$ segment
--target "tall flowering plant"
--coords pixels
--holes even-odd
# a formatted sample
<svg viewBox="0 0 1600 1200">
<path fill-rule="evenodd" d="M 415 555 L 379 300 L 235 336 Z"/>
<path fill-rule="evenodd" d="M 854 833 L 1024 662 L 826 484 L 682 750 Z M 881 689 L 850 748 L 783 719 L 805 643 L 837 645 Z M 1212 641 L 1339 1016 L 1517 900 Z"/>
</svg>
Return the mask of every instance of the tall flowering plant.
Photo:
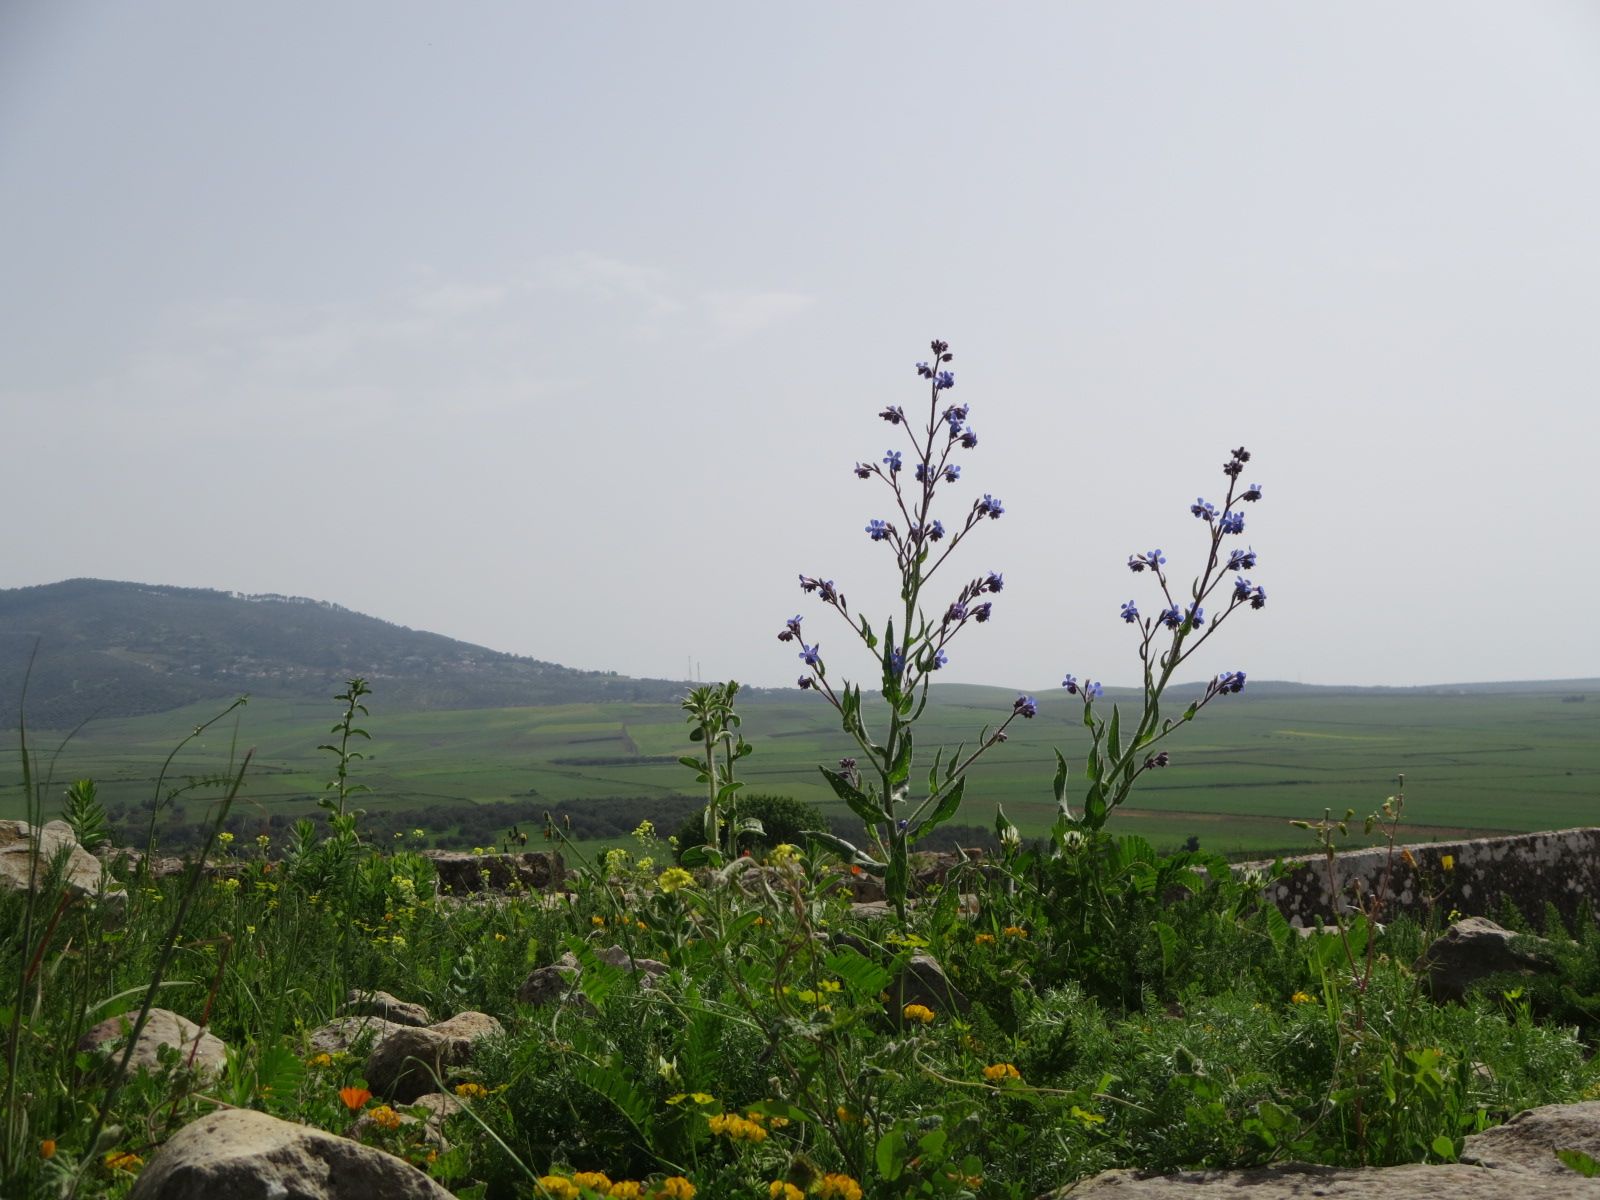
<svg viewBox="0 0 1600 1200">
<path fill-rule="evenodd" d="M 1261 485 L 1241 486 L 1239 481 L 1251 455 L 1243 446 L 1233 450 L 1222 469 L 1229 486 L 1221 508 L 1200 497 L 1188 510 L 1207 527 L 1208 553 L 1204 568 L 1187 593 L 1176 594 L 1164 568 L 1167 560 L 1159 548 L 1131 555 L 1126 563 L 1132 573 L 1152 575 L 1163 607 L 1153 616 L 1141 615 L 1135 599 L 1121 605 L 1120 619 L 1135 629 L 1143 672 L 1143 708 L 1133 730 L 1124 730 L 1119 707 L 1113 704 L 1109 720 L 1099 715 L 1094 704 L 1104 695 L 1101 683 L 1066 674 L 1062 686 L 1082 701 L 1084 722 L 1093 739 L 1086 763 L 1087 787 L 1082 812 L 1075 817 L 1066 798 L 1068 767 L 1060 751 L 1054 789 L 1060 813 L 1054 830 L 1057 844 L 1072 834 L 1101 829 L 1110 812 L 1126 800 L 1135 781 L 1146 771 L 1167 767 L 1170 755 L 1154 747 L 1178 725 L 1190 721 L 1216 697 L 1242 693 L 1246 680 L 1244 671 L 1229 671 L 1213 678 L 1176 719 L 1161 716 L 1161 698 L 1175 671 L 1239 609 L 1262 610 L 1267 592 L 1245 575 L 1258 564 L 1254 548 L 1225 547 L 1225 541 L 1245 533 L 1244 504 L 1261 500 Z"/>
<path fill-rule="evenodd" d="M 1002 502 L 989 493 L 971 501 L 949 527 L 935 513 L 937 499 L 963 484 L 961 457 L 978 445 L 968 405 L 949 399 L 956 382 L 948 343 L 932 341 L 932 359 L 917 364 L 917 375 L 928 383 L 926 414 L 908 415 L 900 405 L 887 407 L 877 415 L 903 435 L 902 447 L 890 447 L 879 461 L 855 463 L 854 475 L 886 486 L 891 498 L 887 513 L 869 520 L 864 533 L 893 554 L 900 581 L 901 608 L 878 628 L 864 616 L 853 615 L 833 580 L 801 574 L 800 588 L 839 615 L 878 664 L 884 715 L 869 728 L 860 683 L 831 683 L 819 640 L 808 641 L 798 614 L 787 622 L 778 640 L 797 644 L 804 669 L 798 686 L 818 693 L 835 708 L 861 756 L 842 759 L 837 769 L 820 768 L 834 791 L 869 828 L 874 855 L 828 834 L 813 835 L 858 866 L 883 876 L 886 894 L 903 918 L 908 884 L 908 848 L 959 810 L 968 769 L 988 749 L 1006 739 L 1006 727 L 1018 717 L 1033 718 L 1037 707 L 1032 697 L 1020 696 L 997 729 L 984 728 L 970 753 L 963 743 L 947 759 L 942 747 L 936 752 L 924 789 L 913 789 L 914 726 L 926 706 L 931 679 L 948 661 L 947 647 L 969 625 L 989 622 L 1004 577 L 995 571 L 965 578 L 933 615 L 923 608 L 923 595 L 958 546 L 985 522 L 999 519 L 1005 512 Z"/>
</svg>

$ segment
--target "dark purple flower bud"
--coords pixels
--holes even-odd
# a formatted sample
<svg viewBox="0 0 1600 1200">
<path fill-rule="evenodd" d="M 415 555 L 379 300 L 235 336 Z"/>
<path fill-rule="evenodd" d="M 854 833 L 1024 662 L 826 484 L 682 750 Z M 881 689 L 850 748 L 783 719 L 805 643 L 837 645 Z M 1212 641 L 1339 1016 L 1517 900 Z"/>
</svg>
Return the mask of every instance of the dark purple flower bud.
<svg viewBox="0 0 1600 1200">
<path fill-rule="evenodd" d="M 1197 498 L 1197 503 L 1190 507 L 1190 512 L 1198 518 L 1203 519 L 1209 522 L 1215 518 L 1217 509 L 1203 498 Z"/>
<path fill-rule="evenodd" d="M 1129 557 L 1127 565 L 1132 572 L 1139 573 L 1143 571 L 1146 565 L 1143 556 L 1133 555 Z"/>
<path fill-rule="evenodd" d="M 1237 477 L 1242 471 L 1243 464 L 1236 460 L 1232 460 L 1224 464 L 1223 470 L 1225 475 L 1231 478 Z"/>
<path fill-rule="evenodd" d="M 1137 623 L 1139 619 L 1139 613 L 1134 601 L 1130 600 L 1121 606 L 1121 618 L 1128 623 Z"/>
<path fill-rule="evenodd" d="M 1191 605 L 1186 615 L 1188 620 L 1193 628 L 1201 628 L 1204 624 L 1204 609 L 1197 604 Z"/>
<path fill-rule="evenodd" d="M 809 676 L 801 676 L 798 681 L 798 686 L 803 690 L 814 688 L 816 685 L 814 680 Z"/>
<path fill-rule="evenodd" d="M 982 500 L 975 505 L 975 509 L 980 516 L 987 516 L 991 519 L 996 519 L 1005 512 L 1002 502 L 986 493 Z"/>
<path fill-rule="evenodd" d="M 1250 462 L 1251 454 L 1242 446 L 1231 451 L 1232 456 L 1237 462 L 1244 463 Z"/>
<path fill-rule="evenodd" d="M 882 460 L 885 465 L 889 467 L 891 473 L 896 473 L 900 471 L 902 466 L 902 455 L 900 451 L 890 449 Z"/>
<path fill-rule="evenodd" d="M 839 760 L 839 771 L 842 773 L 847 773 L 855 771 L 858 763 L 854 757 L 844 757 Z"/>
<path fill-rule="evenodd" d="M 932 379 L 933 375 L 933 369 L 929 363 L 919 361 L 916 365 L 916 371 L 919 377 Z"/>
<path fill-rule="evenodd" d="M 898 832 L 905 833 L 909 825 L 908 819 L 903 818 L 898 820 L 897 825 Z"/>
<path fill-rule="evenodd" d="M 906 419 L 902 406 L 889 406 L 879 413 L 880 418 L 894 425 L 899 425 Z"/>
<path fill-rule="evenodd" d="M 803 619 L 801 615 L 796 615 L 789 620 L 786 624 L 787 631 L 795 636 L 799 636 L 801 631 L 800 627 Z"/>
<path fill-rule="evenodd" d="M 1067 690 L 1070 694 L 1078 694 L 1079 690 L 1079 685 L 1074 675 L 1069 673 L 1065 675 L 1061 686 Z"/>
<path fill-rule="evenodd" d="M 942 356 L 948 352 L 949 348 L 949 344 L 945 341 L 936 339 L 930 342 L 930 348 L 935 355 Z"/>
<path fill-rule="evenodd" d="M 1219 524 L 1220 532 L 1226 535 L 1236 535 L 1242 533 L 1244 529 L 1244 519 L 1241 513 L 1228 511 L 1223 514 Z"/>
<path fill-rule="evenodd" d="M 958 426 L 967 419 L 969 412 L 969 407 L 963 404 L 949 406 L 941 416 L 941 419 L 951 424 Z"/>
<path fill-rule="evenodd" d="M 1263 608 L 1266 602 L 1266 593 L 1263 587 L 1258 586 L 1251 597 L 1250 604 L 1252 609 L 1257 610 Z"/>
<path fill-rule="evenodd" d="M 1182 624 L 1183 614 L 1177 605 L 1173 605 L 1161 611 L 1156 621 L 1169 629 L 1176 630 Z"/>
<path fill-rule="evenodd" d="M 1145 767 L 1148 769 L 1155 769 L 1164 768 L 1169 765 L 1170 759 L 1168 752 L 1163 751 L 1149 757 L 1145 761 Z"/>
<path fill-rule="evenodd" d="M 1001 573 L 990 572 L 982 582 L 979 591 L 986 591 L 992 593 L 997 593 L 1003 590 L 1003 577 Z"/>
<path fill-rule="evenodd" d="M 961 602 L 952 602 L 943 618 L 943 624 L 947 625 L 963 621 L 967 615 L 967 608 Z"/>
<path fill-rule="evenodd" d="M 1243 671 L 1227 672 L 1220 677 L 1215 686 L 1219 694 L 1237 694 L 1244 690 L 1246 677 Z"/>
<path fill-rule="evenodd" d="M 833 581 L 822 581 L 818 584 L 819 590 L 819 598 L 825 602 L 832 603 L 840 599 L 839 595 L 836 590 Z"/>
<path fill-rule="evenodd" d="M 960 442 L 963 447 L 967 449 L 975 448 L 978 443 L 978 439 L 974 430 L 969 425 L 963 432 L 961 436 Z"/>
<path fill-rule="evenodd" d="M 1256 563 L 1256 553 L 1252 550 L 1235 550 L 1230 551 L 1229 559 L 1223 567 L 1228 570 L 1241 571 L 1253 568 Z"/>
<path fill-rule="evenodd" d="M 799 578 L 801 588 L 805 593 L 809 593 L 815 590 L 821 586 L 820 581 L 801 574 Z"/>
<path fill-rule="evenodd" d="M 945 390 L 952 389 L 955 385 L 955 378 L 953 372 L 946 370 L 938 371 L 935 377 L 935 388 L 938 390 Z"/>
<path fill-rule="evenodd" d="M 1233 600 L 1242 602 L 1249 598 L 1252 588 L 1251 582 L 1242 575 L 1235 579 L 1233 594 Z"/>
<path fill-rule="evenodd" d="M 1261 486 L 1254 483 L 1241 495 L 1241 499 L 1247 501 L 1257 501 L 1261 499 L 1262 495 Z"/>
<path fill-rule="evenodd" d="M 868 479 L 872 477 L 874 470 L 872 466 L 857 461 L 854 468 L 854 472 L 856 476 L 862 479 Z"/>
<path fill-rule="evenodd" d="M 802 642 L 802 650 L 799 656 L 809 667 L 816 667 L 820 661 L 820 644 L 808 646 Z"/>
<path fill-rule="evenodd" d="M 893 526 L 881 519 L 871 519 L 865 530 L 874 542 L 885 540 L 893 533 Z"/>
<path fill-rule="evenodd" d="M 978 623 L 986 623 L 990 618 L 992 610 L 992 604 L 989 602 L 984 602 L 977 605 L 971 610 L 971 614 L 974 620 Z"/>
<path fill-rule="evenodd" d="M 914 475 L 915 479 L 918 483 L 923 483 L 927 482 L 928 476 L 928 465 L 924 462 L 920 461 L 916 463 Z"/>
<path fill-rule="evenodd" d="M 793 640 L 794 634 L 787 629 L 779 632 L 777 639 L 783 642 L 787 642 Z"/>
<path fill-rule="evenodd" d="M 945 529 L 941 521 L 935 519 L 931 524 L 926 532 L 926 536 L 928 540 L 936 542 L 942 539 L 945 534 Z"/>
<path fill-rule="evenodd" d="M 947 466 L 944 470 L 944 477 L 947 482 L 955 483 L 959 478 L 961 469 L 959 465 L 952 464 Z"/>
<path fill-rule="evenodd" d="M 1037 703 L 1031 696 L 1021 695 L 1014 703 L 1013 713 L 1019 714 L 1025 719 L 1031 719 L 1037 714 Z"/>
</svg>

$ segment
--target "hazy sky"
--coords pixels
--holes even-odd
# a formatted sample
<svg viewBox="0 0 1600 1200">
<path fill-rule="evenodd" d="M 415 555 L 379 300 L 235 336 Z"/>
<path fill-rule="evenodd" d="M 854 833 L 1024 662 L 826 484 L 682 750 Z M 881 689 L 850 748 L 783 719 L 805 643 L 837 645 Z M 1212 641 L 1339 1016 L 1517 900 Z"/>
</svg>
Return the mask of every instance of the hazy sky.
<svg viewBox="0 0 1600 1200">
<path fill-rule="evenodd" d="M 1007 4 L 101 3 L 8 0 L 0 6 L 0 398 L 6 445 L 0 587 L 87 576 L 317 597 L 405 624 L 581 668 L 792 684 L 801 664 L 774 633 L 799 611 L 837 674 L 866 674 L 843 626 L 795 586 L 799 571 L 835 578 L 856 608 L 880 615 L 894 596 L 890 554 L 862 532 L 888 496 L 850 471 L 896 443 L 878 408 L 925 403 L 913 366 L 934 336 L 954 343 L 957 390 L 979 435 L 945 520 L 987 491 L 1007 507 L 960 551 L 966 571 L 1005 573 L 994 620 L 954 643 L 947 678 L 1039 689 L 1070 671 L 1123 684 L 1138 667 L 1119 604 L 1160 607 L 1127 555 L 1160 546 L 1181 576 L 1197 568 L 1203 533 L 1187 505 L 1221 498 L 1226 450 L 1243 442 L 1266 497 L 1247 514 L 1269 607 L 1234 617 L 1190 675 L 1238 667 L 1258 678 L 1389 684 L 1600 675 L 1595 524 L 1600 514 L 1600 11 L 1590 4 Z"/>
</svg>

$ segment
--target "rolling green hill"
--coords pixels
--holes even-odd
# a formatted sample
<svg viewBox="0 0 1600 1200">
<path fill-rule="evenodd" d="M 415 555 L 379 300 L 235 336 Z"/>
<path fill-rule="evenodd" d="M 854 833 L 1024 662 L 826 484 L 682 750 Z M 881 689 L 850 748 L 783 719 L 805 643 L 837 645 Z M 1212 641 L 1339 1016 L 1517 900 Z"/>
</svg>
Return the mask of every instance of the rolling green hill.
<svg viewBox="0 0 1600 1200">
<path fill-rule="evenodd" d="M 153 713 L 240 694 L 287 699 L 326 699 L 346 679 L 361 674 L 382 692 L 390 710 L 459 709 L 601 701 L 670 700 L 682 695 L 682 683 L 575 670 L 399 626 L 325 602 L 276 595 L 246 596 L 229 592 L 85 579 L 0 591 L 0 716 L 7 727 L 15 727 L 24 674 L 32 657 L 26 704 L 29 723 L 44 728 L 67 728 L 84 720 Z"/>
</svg>

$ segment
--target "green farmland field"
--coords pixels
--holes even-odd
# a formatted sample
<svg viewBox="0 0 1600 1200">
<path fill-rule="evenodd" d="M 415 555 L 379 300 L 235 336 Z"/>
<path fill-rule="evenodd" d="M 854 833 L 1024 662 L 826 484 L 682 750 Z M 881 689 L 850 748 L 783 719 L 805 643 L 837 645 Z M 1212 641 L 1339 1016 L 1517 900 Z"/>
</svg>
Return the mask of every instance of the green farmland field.
<svg viewBox="0 0 1600 1200">
<path fill-rule="evenodd" d="M 1444 691 L 1343 690 L 1267 684 L 1217 701 L 1163 743 L 1174 759 L 1169 769 L 1148 774 L 1113 824 L 1169 847 L 1195 835 L 1208 847 L 1236 854 L 1305 849 L 1306 838 L 1286 822 L 1353 808 L 1364 814 L 1393 792 L 1396 773 L 1405 772 L 1409 841 L 1600 824 L 1600 681 Z M 368 758 L 355 766 L 355 777 L 373 789 L 360 803 L 370 811 L 518 801 L 549 807 L 606 797 L 644 798 L 694 794 L 693 776 L 675 760 L 690 749 L 676 705 L 630 703 L 440 712 L 385 712 L 381 690 L 370 701 Z M 255 754 L 237 811 L 245 815 L 310 812 L 330 775 L 331 756 L 317 750 L 337 715 L 335 706 L 260 699 L 189 743 L 174 761 L 170 780 L 217 775 L 251 746 Z M 991 750 L 973 771 L 959 823 L 991 825 L 997 802 L 1029 836 L 1042 834 L 1053 818 L 1054 746 L 1062 748 L 1076 774 L 1088 741 L 1076 700 L 1059 693 L 1045 696 L 1037 720 L 1013 722 L 1010 741 Z M 56 752 L 65 735 L 33 731 L 29 744 L 56 784 L 92 776 L 106 803 L 136 806 L 150 799 L 161 764 L 177 742 L 216 710 L 194 707 L 152 716 L 91 723 Z M 786 793 L 830 810 L 841 810 L 815 768 L 851 752 L 824 701 L 799 693 L 752 693 L 740 706 L 755 753 L 741 764 L 743 777 L 754 791 Z M 920 762 L 927 766 L 935 745 L 953 746 L 1006 716 L 1014 692 L 952 684 L 937 690 L 917 731 Z M 15 735 L 1 757 L 0 817 L 23 812 Z M 186 803 L 201 805 L 218 790 L 197 787 Z"/>
</svg>

